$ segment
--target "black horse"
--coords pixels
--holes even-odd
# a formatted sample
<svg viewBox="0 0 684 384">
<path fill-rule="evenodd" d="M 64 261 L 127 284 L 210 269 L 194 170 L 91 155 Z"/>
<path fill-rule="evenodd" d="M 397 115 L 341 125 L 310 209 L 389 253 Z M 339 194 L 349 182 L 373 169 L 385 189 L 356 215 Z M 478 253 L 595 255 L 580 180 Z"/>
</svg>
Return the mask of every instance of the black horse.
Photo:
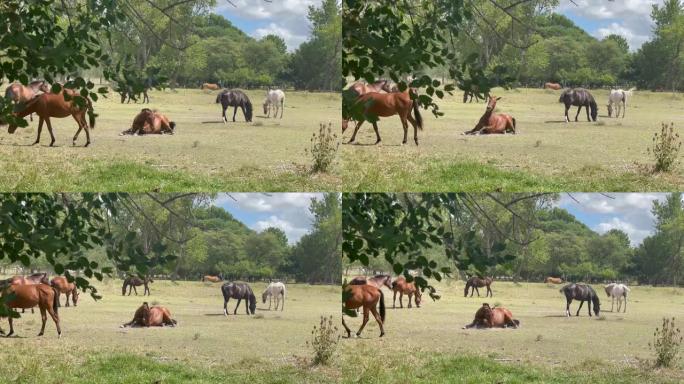
<svg viewBox="0 0 684 384">
<path fill-rule="evenodd" d="M 598 296 L 592 287 L 588 285 L 571 283 L 565 286 L 559 291 L 565 295 L 567 301 L 566 310 L 566 316 L 570 316 L 569 306 L 573 300 L 579 300 L 580 304 L 577 311 L 576 316 L 579 316 L 580 309 L 586 300 L 588 303 L 588 313 L 591 318 L 591 306 L 593 302 L 594 314 L 599 317 L 600 307 L 600 301 Z"/>
<path fill-rule="evenodd" d="M 224 315 L 228 317 L 227 305 L 230 297 L 238 300 L 234 313 L 235 315 L 240 304 L 241 300 L 245 299 L 245 307 L 247 315 L 251 314 L 254 315 L 256 307 L 256 298 L 250 286 L 245 283 L 240 283 L 228 282 L 222 285 L 221 290 L 224 297 Z"/>
<path fill-rule="evenodd" d="M 139 286 L 144 285 L 144 295 L 150 295 L 151 293 L 149 287 L 149 283 L 154 282 L 152 278 L 147 276 L 143 279 L 136 276 L 130 276 L 125 279 L 124 280 L 122 288 L 122 295 L 125 295 L 126 291 L 126 288 L 128 288 L 128 295 L 130 295 L 133 290 L 138 296 L 136 287 Z"/>
<path fill-rule="evenodd" d="M 576 88 L 572 89 L 567 89 L 563 91 L 558 101 L 565 104 L 565 121 L 569 123 L 568 112 L 571 106 L 579 106 L 575 118 L 576 123 L 578 120 L 578 116 L 582 107 L 585 107 L 588 121 L 597 121 L 597 111 L 598 113 L 597 104 L 588 90 L 581 88 Z M 591 120 L 590 117 L 590 108 L 591 110 Z"/>
<path fill-rule="evenodd" d="M 234 106 L 233 122 L 235 122 L 235 117 L 237 112 L 237 108 L 240 107 L 247 122 L 252 122 L 252 104 L 251 102 L 245 93 L 239 90 L 224 90 L 216 96 L 216 103 L 221 103 L 223 108 L 222 115 L 224 123 L 227 123 L 226 110 L 229 106 Z"/>
</svg>

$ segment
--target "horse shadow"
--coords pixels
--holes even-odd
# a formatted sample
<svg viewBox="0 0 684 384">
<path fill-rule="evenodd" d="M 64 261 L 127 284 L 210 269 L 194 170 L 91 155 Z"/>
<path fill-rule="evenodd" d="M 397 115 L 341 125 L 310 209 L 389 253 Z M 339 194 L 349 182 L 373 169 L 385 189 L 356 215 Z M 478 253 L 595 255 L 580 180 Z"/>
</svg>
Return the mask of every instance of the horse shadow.
<svg viewBox="0 0 684 384">
<path fill-rule="evenodd" d="M 383 144 L 367 143 L 357 143 L 359 142 L 352 143 L 344 142 L 341 144 L 346 145 L 356 146 L 367 147 L 371 147 L 375 146 L 382 147 L 400 147 L 403 145 L 399 144 L 389 144 L 381 143 Z"/>
<path fill-rule="evenodd" d="M 546 315 L 542 317 L 546 318 L 564 318 L 568 316 L 565 315 Z M 570 317 L 574 317 L 576 316 L 572 316 Z"/>
<path fill-rule="evenodd" d="M 202 121 L 201 124 L 220 124 L 224 122 L 221 120 L 219 121 Z"/>
<path fill-rule="evenodd" d="M 564 120 L 550 120 L 548 121 L 544 121 L 544 123 L 552 123 L 556 124 L 561 123 L 566 123 L 566 121 Z"/>
</svg>

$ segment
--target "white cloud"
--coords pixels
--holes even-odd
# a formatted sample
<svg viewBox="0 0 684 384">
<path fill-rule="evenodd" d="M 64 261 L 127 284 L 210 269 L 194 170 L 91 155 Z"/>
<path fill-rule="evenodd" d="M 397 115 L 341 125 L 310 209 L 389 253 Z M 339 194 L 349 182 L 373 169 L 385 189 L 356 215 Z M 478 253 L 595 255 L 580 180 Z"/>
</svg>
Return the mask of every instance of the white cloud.
<svg viewBox="0 0 684 384">
<path fill-rule="evenodd" d="M 634 224 L 629 222 L 624 221 L 617 217 L 613 217 L 610 221 L 606 222 L 599 223 L 594 229 L 597 233 L 603 234 L 613 229 L 617 229 L 623 231 L 629 236 L 630 242 L 633 246 L 637 246 L 642 242 L 644 238 L 650 235 L 652 231 L 648 229 L 642 229 L 636 228 Z"/>
<path fill-rule="evenodd" d="M 300 44 L 308 39 L 311 27 L 307 17 L 309 6 L 321 4 L 321 0 L 276 0 L 269 2 L 262 0 L 231 0 L 235 6 L 221 0 L 214 11 L 224 14 L 231 14 L 243 19 L 262 22 L 269 22 L 267 27 L 257 28 L 253 33 L 253 37 L 259 39 L 269 34 L 276 34 L 284 39 L 290 51 L 296 49 Z"/>
<path fill-rule="evenodd" d="M 307 228 L 295 227 L 291 222 L 282 219 L 276 216 L 271 216 L 266 220 L 257 221 L 251 228 L 258 232 L 261 232 L 269 228 L 277 228 L 283 231 L 287 236 L 289 243 L 292 244 L 296 243 L 302 236 L 306 234 L 310 230 Z"/>
</svg>

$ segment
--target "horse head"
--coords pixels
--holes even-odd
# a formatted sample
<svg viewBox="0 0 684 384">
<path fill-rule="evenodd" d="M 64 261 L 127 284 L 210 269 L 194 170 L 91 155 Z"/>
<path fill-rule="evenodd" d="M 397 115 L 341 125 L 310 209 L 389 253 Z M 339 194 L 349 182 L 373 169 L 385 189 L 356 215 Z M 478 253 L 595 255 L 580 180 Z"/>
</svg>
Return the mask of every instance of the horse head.
<svg viewBox="0 0 684 384">
<path fill-rule="evenodd" d="M 263 112 L 265 116 L 268 112 L 268 107 L 270 103 L 268 102 L 270 101 L 268 97 L 264 99 L 263 104 Z"/>
<path fill-rule="evenodd" d="M 497 101 L 501 99 L 501 97 L 495 97 L 490 95 L 489 98 L 489 100 L 486 109 L 488 112 L 496 110 L 495 109 Z"/>
<path fill-rule="evenodd" d="M 268 295 L 268 287 L 262 294 L 262 303 L 265 303 L 267 299 Z"/>
</svg>

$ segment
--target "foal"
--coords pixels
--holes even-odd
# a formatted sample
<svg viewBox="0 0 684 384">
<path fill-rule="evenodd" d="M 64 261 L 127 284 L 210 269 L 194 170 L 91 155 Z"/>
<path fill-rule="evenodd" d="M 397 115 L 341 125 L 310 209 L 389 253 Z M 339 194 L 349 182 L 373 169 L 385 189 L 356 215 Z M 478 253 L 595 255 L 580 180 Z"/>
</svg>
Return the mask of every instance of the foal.
<svg viewBox="0 0 684 384">
<path fill-rule="evenodd" d="M 492 133 L 499 134 L 504 134 L 510 131 L 514 134 L 516 133 L 516 119 L 507 114 L 496 114 L 494 111 L 496 107 L 496 102 L 502 98 L 500 97 L 489 96 L 489 100 L 487 105 L 486 110 L 475 127 L 471 130 L 465 132 L 466 135 L 470 134 L 474 134 L 478 132 L 481 134 L 488 134 Z"/>
</svg>

